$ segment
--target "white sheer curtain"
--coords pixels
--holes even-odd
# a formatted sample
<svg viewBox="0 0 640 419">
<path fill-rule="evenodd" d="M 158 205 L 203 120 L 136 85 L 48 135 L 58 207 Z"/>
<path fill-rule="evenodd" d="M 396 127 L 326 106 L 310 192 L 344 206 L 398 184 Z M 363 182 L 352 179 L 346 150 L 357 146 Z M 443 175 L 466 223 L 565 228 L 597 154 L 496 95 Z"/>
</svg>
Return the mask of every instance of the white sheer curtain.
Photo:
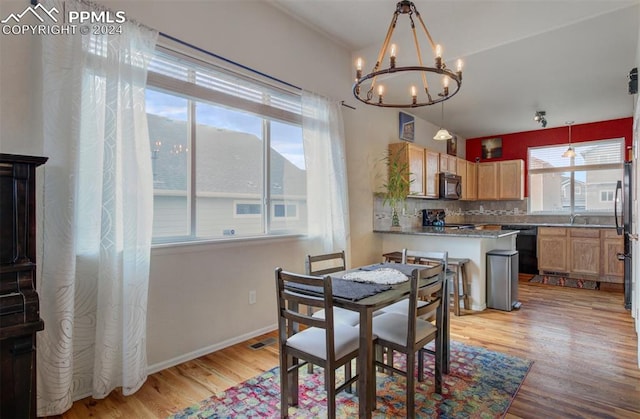
<svg viewBox="0 0 640 419">
<path fill-rule="evenodd" d="M 345 154 L 344 129 L 340 103 L 334 102 L 315 94 L 303 91 L 302 97 L 303 131 L 304 150 L 307 178 L 308 235 L 321 241 L 324 252 L 344 250 L 349 251 L 349 212 Z"/>
<path fill-rule="evenodd" d="M 42 268 L 38 286 L 45 329 L 38 334 L 38 416 L 59 414 L 70 408 L 74 399 L 91 395 L 97 398 L 104 398 L 115 388 L 121 386 L 125 395 L 135 392 L 147 378 L 146 343 L 146 318 L 152 215 L 153 185 L 148 134 L 144 100 L 147 69 L 158 33 L 131 22 L 123 23 L 121 34 L 96 36 L 86 34 L 42 36 L 42 86 L 44 154 L 50 158 L 44 172 Z M 43 0 L 43 6 L 61 11 L 99 11 L 100 6 L 85 1 L 67 0 Z"/>
</svg>

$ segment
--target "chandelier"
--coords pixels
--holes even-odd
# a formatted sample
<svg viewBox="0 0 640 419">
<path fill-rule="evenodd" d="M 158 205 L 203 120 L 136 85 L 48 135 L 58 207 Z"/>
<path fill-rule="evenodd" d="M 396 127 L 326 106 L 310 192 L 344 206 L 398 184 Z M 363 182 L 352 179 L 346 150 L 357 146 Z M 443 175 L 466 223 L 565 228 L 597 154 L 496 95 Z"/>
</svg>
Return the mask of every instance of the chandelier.
<svg viewBox="0 0 640 419">
<path fill-rule="evenodd" d="M 456 72 L 448 69 L 442 58 L 442 47 L 434 42 L 423 20 L 412 1 L 403 0 L 398 2 L 385 38 L 372 71 L 364 76 L 362 72 L 363 62 L 361 58 L 357 58 L 356 69 L 356 79 L 353 88 L 354 96 L 363 103 L 380 107 L 409 108 L 431 105 L 444 101 L 454 96 L 460 90 L 462 79 L 462 61 L 458 59 Z M 402 62 L 397 55 L 398 50 L 396 44 L 391 44 L 392 37 L 399 15 L 407 15 L 410 23 L 410 28 L 417 58 L 417 65 L 396 65 Z M 430 67 L 424 64 L 414 20 L 414 14 L 431 47 L 434 58 L 434 66 Z M 388 56 L 389 67 L 382 68 L 383 60 Z"/>
</svg>

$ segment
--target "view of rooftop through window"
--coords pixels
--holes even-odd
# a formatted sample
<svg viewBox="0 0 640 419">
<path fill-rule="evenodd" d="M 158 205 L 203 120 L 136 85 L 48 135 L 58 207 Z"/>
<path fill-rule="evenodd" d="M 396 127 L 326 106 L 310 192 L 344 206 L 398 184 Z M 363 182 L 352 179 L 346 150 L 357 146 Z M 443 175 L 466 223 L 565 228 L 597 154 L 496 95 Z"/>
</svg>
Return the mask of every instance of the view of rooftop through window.
<svg viewBox="0 0 640 419">
<path fill-rule="evenodd" d="M 154 182 L 154 242 L 165 242 L 200 239 L 256 236 L 270 234 L 302 233 L 306 232 L 306 173 L 300 121 L 299 97 L 286 92 L 280 102 L 287 110 L 272 109 L 271 104 L 278 95 L 271 89 L 264 89 L 243 79 L 197 66 L 192 68 L 184 62 L 174 62 L 164 53 L 150 66 L 156 73 L 151 74 L 146 97 Z M 172 86 L 173 79 L 194 82 L 190 95 L 183 94 L 183 90 Z M 225 94 L 220 94 L 218 86 L 224 82 Z M 286 116 L 282 119 L 273 117 L 269 113 Z"/>
<path fill-rule="evenodd" d="M 576 153 L 576 157 L 561 157 L 568 144 L 528 148 L 529 184 L 529 209 L 531 213 L 574 213 L 611 214 L 614 208 L 614 193 L 617 181 L 621 179 L 624 156 L 624 138 L 585 142 L 572 144 Z"/>
</svg>

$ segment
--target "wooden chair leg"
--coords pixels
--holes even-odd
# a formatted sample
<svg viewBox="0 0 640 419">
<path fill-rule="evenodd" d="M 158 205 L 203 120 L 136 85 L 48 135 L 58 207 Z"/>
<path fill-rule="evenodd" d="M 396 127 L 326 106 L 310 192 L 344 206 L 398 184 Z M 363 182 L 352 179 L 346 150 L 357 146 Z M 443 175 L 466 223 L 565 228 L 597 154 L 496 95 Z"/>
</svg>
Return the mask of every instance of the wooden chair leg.
<svg viewBox="0 0 640 419">
<path fill-rule="evenodd" d="M 459 266 L 452 266 L 455 270 L 452 280 L 453 286 L 453 309 L 456 316 L 460 316 L 460 305 L 459 282 Z"/>
<path fill-rule="evenodd" d="M 287 373 L 288 367 L 288 361 L 289 357 L 285 355 L 281 346 L 280 349 L 280 389 L 281 387 L 280 396 L 281 394 L 280 401 L 281 404 L 280 409 L 280 418 L 288 418 L 288 409 L 290 401 L 291 391 L 289 380 L 289 374 Z"/>
<path fill-rule="evenodd" d="M 410 419 L 415 418 L 415 374 L 415 353 L 411 352 L 406 355 L 406 390 L 407 394 L 406 399 L 406 417 Z"/>
<path fill-rule="evenodd" d="M 459 265 L 459 267 L 462 284 L 462 287 L 464 296 L 463 298 L 465 311 L 470 309 L 469 296 L 469 292 L 466 271 L 466 264 L 464 263 Z"/>
<path fill-rule="evenodd" d="M 336 401 L 335 370 L 331 368 L 326 368 L 330 366 L 326 364 L 324 369 L 325 377 L 325 386 L 327 389 L 327 419 L 334 419 L 336 416 Z"/>
</svg>

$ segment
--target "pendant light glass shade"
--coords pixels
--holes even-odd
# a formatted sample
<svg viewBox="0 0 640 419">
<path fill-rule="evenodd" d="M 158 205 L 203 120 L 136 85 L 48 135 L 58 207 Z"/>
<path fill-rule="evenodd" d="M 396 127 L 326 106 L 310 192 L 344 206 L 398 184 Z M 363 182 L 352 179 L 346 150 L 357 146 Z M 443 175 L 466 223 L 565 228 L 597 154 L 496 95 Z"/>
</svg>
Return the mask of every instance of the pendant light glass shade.
<svg viewBox="0 0 640 419">
<path fill-rule="evenodd" d="M 444 103 L 441 104 L 441 127 L 433 138 L 435 140 L 441 141 L 453 139 L 450 133 L 446 129 L 442 127 L 443 124 L 444 126 Z"/>
<path fill-rule="evenodd" d="M 562 157 L 568 158 L 572 158 L 576 156 L 575 150 L 573 148 L 571 144 L 571 125 L 572 125 L 574 121 L 569 121 L 565 124 L 568 125 L 569 131 L 569 146 L 567 150 L 562 154 Z"/>
<path fill-rule="evenodd" d="M 453 137 L 452 136 L 446 129 L 440 129 L 433 138 L 434 140 L 438 140 L 440 141 L 445 140 L 449 140 Z"/>
<path fill-rule="evenodd" d="M 567 150 L 562 154 L 562 157 L 575 157 L 576 155 L 575 151 L 574 151 L 573 147 L 569 146 Z"/>
</svg>

